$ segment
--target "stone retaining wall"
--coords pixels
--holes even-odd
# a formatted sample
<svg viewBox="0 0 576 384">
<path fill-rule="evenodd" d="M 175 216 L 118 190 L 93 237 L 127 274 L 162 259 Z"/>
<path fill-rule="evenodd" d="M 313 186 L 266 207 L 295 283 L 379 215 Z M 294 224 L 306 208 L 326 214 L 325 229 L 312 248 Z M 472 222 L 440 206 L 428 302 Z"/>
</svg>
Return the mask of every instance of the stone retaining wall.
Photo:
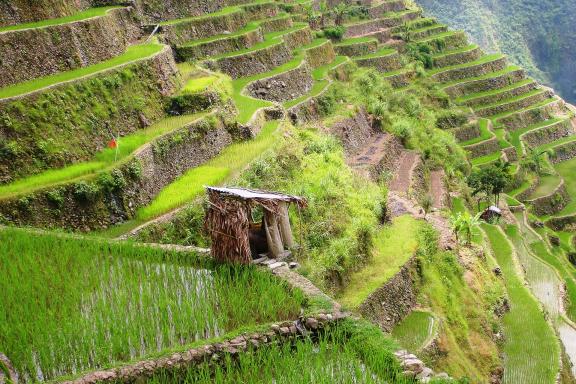
<svg viewBox="0 0 576 384">
<path fill-rule="evenodd" d="M 518 155 L 517 151 L 515 147 L 509 147 L 501 150 L 503 153 L 506 159 L 506 161 L 510 162 L 514 162 L 518 161 Z"/>
<path fill-rule="evenodd" d="M 305 59 L 301 64 L 296 68 L 286 72 L 250 83 L 247 88 L 247 93 L 253 97 L 269 101 L 282 102 L 295 99 L 309 92 L 312 88 L 314 81 L 311 73 L 311 69 Z"/>
<path fill-rule="evenodd" d="M 396 16 L 384 18 L 348 25 L 346 27 L 346 31 L 344 35 L 345 38 L 360 36 L 375 32 L 382 29 L 395 27 L 403 24 L 404 22 L 416 19 L 421 15 L 421 11 L 413 11 L 400 16 Z"/>
<path fill-rule="evenodd" d="M 64 83 L 17 98 L 0 100 L 0 184 L 5 182 L 50 168 L 57 168 L 93 158 L 94 153 L 104 149 L 113 134 L 125 135 L 146 127 L 164 116 L 164 99 L 178 87 L 180 82 L 176 66 L 170 48 L 166 48 L 153 57 L 68 83 Z"/>
<path fill-rule="evenodd" d="M 359 66 L 364 67 L 370 67 L 374 68 L 380 72 L 384 73 L 393 71 L 402 68 L 402 65 L 400 55 L 397 53 L 393 53 L 388 55 L 374 57 L 363 59 L 355 59 L 355 61 Z"/>
<path fill-rule="evenodd" d="M 455 137 L 459 142 L 465 142 L 471 140 L 480 136 L 481 134 L 479 126 L 476 122 L 475 124 L 469 124 L 450 130 L 450 131 Z"/>
<path fill-rule="evenodd" d="M 137 26 L 134 11 L 130 8 L 110 10 L 106 15 L 72 23 L 36 29 L 30 29 L 0 33 L 0 45 L 2 52 L 0 63 L 0 87 L 6 86 L 49 75 L 91 65 L 122 54 L 130 43 L 135 41 L 140 35 L 140 30 Z"/>
<path fill-rule="evenodd" d="M 558 186 L 551 194 L 534 199 L 525 201 L 532 206 L 532 212 L 538 216 L 542 216 L 554 214 L 559 212 L 566 207 L 571 200 L 571 198 L 566 189 L 565 185 L 564 180 L 562 180 Z"/>
<path fill-rule="evenodd" d="M 487 155 L 501 150 L 500 149 L 499 142 L 497 137 L 491 137 L 493 138 L 471 145 L 463 147 L 469 154 L 471 158 L 475 158 Z"/>
<path fill-rule="evenodd" d="M 258 28 L 238 36 L 228 37 L 208 42 L 190 46 L 179 46 L 175 48 L 176 55 L 179 61 L 192 61 L 203 58 L 222 54 L 251 47 L 255 44 L 264 41 L 262 30 Z"/>
<path fill-rule="evenodd" d="M 469 81 L 453 85 L 444 89 L 450 96 L 454 98 L 469 94 L 499 89 L 508 86 L 512 83 L 523 80 L 526 76 L 524 69 L 518 69 L 499 76 L 487 79 Z"/>
<path fill-rule="evenodd" d="M 144 23 L 153 24 L 168 20 L 172 20 L 195 16 L 200 16 L 215 12 L 227 6 L 243 4 L 249 1 L 235 0 L 197 0 L 193 1 L 185 0 L 135 0 L 134 3 Z"/>
<path fill-rule="evenodd" d="M 459 48 L 468 45 L 468 40 L 467 36 L 464 32 L 456 31 L 455 33 L 447 36 L 442 36 L 432 37 L 425 42 L 432 47 L 432 53 L 439 53 L 445 51 Z"/>
<path fill-rule="evenodd" d="M 347 153 L 356 153 L 365 146 L 368 139 L 380 130 L 373 126 L 373 122 L 369 114 L 365 110 L 364 108 L 360 108 L 354 116 L 337 121 L 326 127 L 329 133 L 335 136 L 339 139 Z"/>
<path fill-rule="evenodd" d="M 329 41 L 322 44 L 306 50 L 305 53 L 306 59 L 309 64 L 312 68 L 317 68 L 321 66 L 326 65 L 334 61 L 336 55 L 334 49 L 333 44 Z"/>
<path fill-rule="evenodd" d="M 553 142 L 572 135 L 575 134 L 573 127 L 569 120 L 563 120 L 554 124 L 531 131 L 526 133 L 521 136 L 522 141 L 531 147 L 536 147 Z"/>
<path fill-rule="evenodd" d="M 10 0 L 8 1 L 0 1 L 0 27 L 18 24 L 38 21 L 63 17 L 76 13 L 91 6 L 87 0 L 36 0 L 32 1 L 26 0 Z"/>
<path fill-rule="evenodd" d="M 292 59 L 292 54 L 283 41 L 265 48 L 234 56 L 222 58 L 208 64 L 214 67 L 220 71 L 226 73 L 234 79 L 250 76 L 261 73 L 268 72 Z"/>
<path fill-rule="evenodd" d="M 155 359 L 146 360 L 106 370 L 93 372 L 79 378 L 64 382 L 64 384 L 128 383 L 135 383 L 144 382 L 153 375 L 165 371 L 173 371 L 205 363 L 218 364 L 219 361 L 226 361 L 226 356 L 236 356 L 241 353 L 257 350 L 270 345 L 288 343 L 301 338 L 309 338 L 316 339 L 329 327 L 335 324 L 345 316 L 341 314 L 319 314 L 300 318 L 295 321 L 287 321 L 272 325 L 265 331 L 249 333 L 219 342 L 205 345 L 191 349 L 178 352 Z"/>
<path fill-rule="evenodd" d="M 505 68 L 507 64 L 505 56 L 496 60 L 485 63 L 470 66 L 466 67 L 453 69 L 433 74 L 432 78 L 437 81 L 442 82 L 447 82 L 465 79 L 471 77 L 480 76 L 501 70 Z"/>
<path fill-rule="evenodd" d="M 82 231 L 101 229 L 134 217 L 137 209 L 150 203 L 160 190 L 191 168 L 199 165 L 216 155 L 233 141 L 233 137 L 223 120 L 215 117 L 201 119 L 183 128 L 164 135 L 142 147 L 130 158 L 113 170 L 94 177 L 56 187 L 52 187 L 23 196 L 0 200 L 0 222 L 12 223 L 20 226 L 27 225 L 38 227 L 56 227 Z"/>
<path fill-rule="evenodd" d="M 408 39 L 411 41 L 422 39 L 424 39 L 431 36 L 448 31 L 448 27 L 444 25 L 439 25 L 434 27 L 433 27 L 420 31 L 408 31 L 407 34 Z"/>
<path fill-rule="evenodd" d="M 182 21 L 176 24 L 166 25 L 161 25 L 162 38 L 168 43 L 174 46 L 182 45 L 186 42 L 222 34 L 226 32 L 235 31 L 243 27 L 248 21 L 248 17 L 245 11 L 241 9 L 230 13 L 218 16 L 214 16 L 190 20 Z"/>
<path fill-rule="evenodd" d="M 469 62 L 474 61 L 480 58 L 483 54 L 481 49 L 477 47 L 477 48 L 467 51 L 458 53 L 448 54 L 440 57 L 434 58 L 434 66 L 439 68 L 444 67 L 455 65 L 462 64 Z"/>
<path fill-rule="evenodd" d="M 564 108 L 564 102 L 561 98 L 548 104 L 540 107 L 519 111 L 508 116 L 498 119 L 497 122 L 503 124 L 507 130 L 514 130 L 523 128 L 541 122 L 551 119 L 557 114 L 562 113 Z"/>
<path fill-rule="evenodd" d="M 286 30 L 293 26 L 293 21 L 291 17 L 282 17 L 280 18 L 276 18 L 263 21 L 260 25 L 264 33 L 276 32 Z"/>
<path fill-rule="evenodd" d="M 525 85 L 503 92 L 494 95 L 490 95 L 482 97 L 475 98 L 467 101 L 462 104 L 472 107 L 484 105 L 491 104 L 504 100 L 508 98 L 518 96 L 531 91 L 535 89 L 539 86 L 537 82 L 533 81 Z"/>
<path fill-rule="evenodd" d="M 515 196 L 516 199 L 522 202 L 526 202 L 538 187 L 540 180 L 538 176 L 534 181 L 527 189 Z"/>
<path fill-rule="evenodd" d="M 391 12 L 399 12 L 405 10 L 406 8 L 404 1 L 400 0 L 394 0 L 392 1 L 387 1 L 375 6 L 368 9 L 369 16 L 372 18 L 376 18 L 381 17 L 386 13 Z"/>
<path fill-rule="evenodd" d="M 409 71 L 400 72 L 392 75 L 386 76 L 383 78 L 387 81 L 395 88 L 400 88 L 408 86 L 415 77 L 416 75 L 414 71 L 409 70 Z"/>
<path fill-rule="evenodd" d="M 375 291 L 360 305 L 359 310 L 362 316 L 381 326 L 385 331 L 390 332 L 392 328 L 408 315 L 417 304 L 418 284 L 420 280 L 418 273 L 418 263 L 416 257 L 412 257 L 401 269 L 398 273 L 382 286 Z"/>
<path fill-rule="evenodd" d="M 286 34 L 282 37 L 288 49 L 292 51 L 299 47 L 307 45 L 311 43 L 313 39 L 311 29 L 308 27 L 302 28 L 291 32 Z"/>
<path fill-rule="evenodd" d="M 571 216 L 554 217 L 549 219 L 546 223 L 546 225 L 555 231 L 565 231 L 576 232 L 576 215 L 569 215 Z"/>
<path fill-rule="evenodd" d="M 522 109 L 529 107 L 531 105 L 535 104 L 553 96 L 555 94 L 551 91 L 547 90 L 515 101 L 481 109 L 476 111 L 476 114 L 483 117 L 493 116 L 499 114 Z"/>
<path fill-rule="evenodd" d="M 338 55 L 351 56 L 361 56 L 366 55 L 372 53 L 376 51 L 378 47 L 378 40 L 372 40 L 374 41 L 369 41 L 351 44 L 340 45 L 336 45 L 334 48 Z"/>
<path fill-rule="evenodd" d="M 576 157 L 576 142 L 570 142 L 554 147 L 554 154 L 550 157 L 550 161 L 554 164 L 569 160 Z"/>
</svg>

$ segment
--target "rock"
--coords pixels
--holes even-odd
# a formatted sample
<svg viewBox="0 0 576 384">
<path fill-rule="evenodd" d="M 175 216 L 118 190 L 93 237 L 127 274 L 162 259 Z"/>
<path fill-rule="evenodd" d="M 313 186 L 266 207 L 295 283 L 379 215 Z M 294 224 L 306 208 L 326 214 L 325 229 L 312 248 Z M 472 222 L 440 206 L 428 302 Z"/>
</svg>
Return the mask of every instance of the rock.
<svg viewBox="0 0 576 384">
<path fill-rule="evenodd" d="M 290 262 L 289 264 L 289 268 L 291 269 L 295 269 L 299 267 L 300 265 L 296 262 Z"/>
<path fill-rule="evenodd" d="M 288 335 L 289 333 L 290 335 L 290 329 L 287 327 L 281 327 L 280 330 L 280 334 L 284 336 Z"/>
<path fill-rule="evenodd" d="M 447 373 L 443 372 L 441 372 L 434 376 L 436 378 L 449 379 L 450 377 Z"/>
<path fill-rule="evenodd" d="M 420 379 L 422 379 L 431 377 L 433 374 L 433 370 L 428 367 L 424 367 L 422 371 L 418 374 L 416 375 L 416 379 L 422 380 Z"/>
<path fill-rule="evenodd" d="M 551 245 L 556 247 L 560 246 L 560 238 L 557 236 L 553 235 L 549 235 L 549 240 L 551 244 Z"/>
<path fill-rule="evenodd" d="M 274 325 L 271 325 L 271 328 L 273 331 L 278 333 L 280 330 L 280 326 L 276 324 L 272 324 Z"/>
<path fill-rule="evenodd" d="M 401 363 L 401 365 L 406 371 L 410 371 L 416 373 L 414 374 L 418 374 L 421 373 L 424 369 L 424 364 L 421 360 L 412 358 L 408 358 Z"/>
<path fill-rule="evenodd" d="M 493 269 L 493 273 L 497 276 L 501 276 L 502 275 L 502 271 L 500 267 L 496 267 Z"/>
<path fill-rule="evenodd" d="M 306 321 L 306 328 L 310 329 L 315 330 L 318 328 L 318 321 L 314 318 L 307 318 Z"/>
</svg>

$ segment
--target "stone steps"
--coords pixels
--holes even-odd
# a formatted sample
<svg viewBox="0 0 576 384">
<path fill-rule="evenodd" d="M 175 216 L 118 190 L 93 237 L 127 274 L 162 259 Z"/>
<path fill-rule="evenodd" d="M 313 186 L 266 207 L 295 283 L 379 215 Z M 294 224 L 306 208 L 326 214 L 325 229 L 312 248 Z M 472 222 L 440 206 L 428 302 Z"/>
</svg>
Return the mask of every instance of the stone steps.
<svg viewBox="0 0 576 384">
<path fill-rule="evenodd" d="M 472 77 L 480 76 L 499 71 L 506 67 L 506 57 L 502 55 L 489 55 L 491 56 L 486 56 L 478 60 L 450 67 L 446 67 L 439 71 L 431 71 L 430 77 L 435 80 L 442 83 L 466 79 Z"/>
</svg>

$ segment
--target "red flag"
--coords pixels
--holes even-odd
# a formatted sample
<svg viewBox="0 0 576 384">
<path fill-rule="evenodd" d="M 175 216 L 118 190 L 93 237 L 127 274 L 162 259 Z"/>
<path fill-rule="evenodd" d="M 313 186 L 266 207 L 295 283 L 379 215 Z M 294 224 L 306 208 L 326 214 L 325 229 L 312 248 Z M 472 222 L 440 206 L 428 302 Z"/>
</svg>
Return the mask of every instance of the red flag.
<svg viewBox="0 0 576 384">
<path fill-rule="evenodd" d="M 116 139 L 112 139 L 108 144 L 108 147 L 112 149 L 118 148 L 117 147 L 117 143 Z"/>
</svg>

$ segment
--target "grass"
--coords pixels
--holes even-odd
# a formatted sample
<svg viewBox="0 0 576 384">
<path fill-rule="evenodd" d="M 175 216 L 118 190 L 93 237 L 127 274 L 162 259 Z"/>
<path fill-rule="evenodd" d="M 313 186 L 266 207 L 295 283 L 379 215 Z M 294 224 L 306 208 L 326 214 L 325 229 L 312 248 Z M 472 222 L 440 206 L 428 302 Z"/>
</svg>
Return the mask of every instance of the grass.
<svg viewBox="0 0 576 384">
<path fill-rule="evenodd" d="M 140 44 L 129 46 L 125 53 L 121 55 L 105 61 L 93 65 L 55 74 L 5 87 L 0 89 L 0 98 L 14 97 L 35 91 L 61 83 L 78 79 L 82 77 L 88 76 L 117 67 L 121 66 L 134 61 L 144 59 L 152 56 L 160 52 L 165 46 L 156 42 Z"/>
<path fill-rule="evenodd" d="M 530 197 L 530 199 L 533 199 L 549 195 L 554 192 L 554 191 L 559 185 L 562 179 L 556 175 L 545 175 L 540 178 L 540 182 L 538 186 L 535 190 Z"/>
<path fill-rule="evenodd" d="M 488 128 L 489 126 L 489 121 L 486 119 L 479 119 L 479 122 L 480 136 L 460 143 L 460 145 L 464 147 L 467 146 L 479 143 L 490 139 L 494 137 L 494 133 Z"/>
<path fill-rule="evenodd" d="M 576 165 L 576 158 L 570 160 L 559 163 L 554 166 L 559 175 L 564 179 L 565 185 L 568 195 L 572 197 L 572 199 L 566 207 L 562 211 L 558 212 L 555 216 L 566 216 L 576 214 L 576 171 L 575 173 Z"/>
<path fill-rule="evenodd" d="M 291 291 L 272 275 L 250 266 L 217 266 L 192 254 L 150 248 L 124 243 L 111 243 L 50 234 L 31 234 L 23 230 L 7 229 L 0 232 L 0 345 L 25 381 L 46 380 L 144 356 L 201 339 L 218 336 L 238 327 L 296 317 L 305 298 L 300 291 Z"/>
<path fill-rule="evenodd" d="M 441 86 L 445 88 L 459 84 L 464 83 L 470 82 L 490 79 L 500 77 L 518 70 L 522 69 L 521 67 L 514 65 L 506 67 L 502 70 L 495 72 L 490 73 L 480 76 L 473 77 L 452 81 L 453 82 L 443 83 Z"/>
<path fill-rule="evenodd" d="M 455 99 L 455 103 L 462 103 L 476 99 L 492 96 L 494 96 L 516 89 L 534 82 L 534 80 L 527 78 L 511 84 L 505 87 L 492 90 L 474 93 L 461 97 Z"/>
<path fill-rule="evenodd" d="M 478 48 L 478 45 L 474 44 L 470 45 L 466 46 L 434 54 L 434 55 L 431 56 L 435 59 L 442 58 L 444 57 L 462 53 L 467 52 L 474 50 Z"/>
<path fill-rule="evenodd" d="M 373 42 L 378 43 L 378 39 L 371 37 L 357 37 L 353 38 L 347 38 L 343 40 L 339 43 L 335 44 L 335 46 L 348 46 L 352 45 L 368 43 L 372 43 Z"/>
<path fill-rule="evenodd" d="M 545 93 L 545 91 L 541 89 L 536 89 L 531 91 L 502 100 L 500 100 L 494 103 L 482 105 L 475 107 L 476 112 L 480 112 L 485 109 L 501 106 L 523 100 L 536 95 Z M 509 112 L 503 112 L 492 116 L 496 117 Z"/>
<path fill-rule="evenodd" d="M 559 118 L 555 118 L 538 123 L 534 124 L 522 129 L 514 130 L 509 132 L 510 142 L 516 149 L 518 155 L 522 155 L 524 151 L 523 150 L 522 141 L 522 136 L 528 132 L 555 124 L 563 120 Z"/>
<path fill-rule="evenodd" d="M 565 137 L 561 139 L 542 145 L 535 148 L 539 151 L 546 151 L 558 146 L 576 141 L 576 135 L 570 135 L 572 136 Z"/>
<path fill-rule="evenodd" d="M 394 49 L 390 48 L 384 48 L 380 49 L 375 52 L 361 56 L 354 57 L 354 60 L 362 60 L 387 56 L 397 53 L 398 52 Z"/>
<path fill-rule="evenodd" d="M 436 330 L 436 319 L 431 313 L 424 311 L 416 311 L 418 310 L 412 312 L 404 319 L 394 327 L 391 333 L 393 336 L 403 348 L 413 353 L 419 352 L 431 339 L 433 337 Z"/>
<path fill-rule="evenodd" d="M 471 162 L 473 166 L 477 166 L 479 167 L 490 164 L 491 163 L 496 161 L 501 158 L 501 152 L 499 151 L 491 154 L 490 154 L 472 159 Z"/>
<path fill-rule="evenodd" d="M 385 283 L 414 255 L 418 245 L 417 236 L 417 232 L 420 225 L 416 220 L 411 217 L 406 215 L 394 219 L 393 224 L 389 226 L 381 227 L 375 236 L 375 251 L 369 263 L 361 269 L 351 274 L 349 282 L 342 293 L 337 297 L 339 302 L 349 308 L 354 308 L 361 304 L 369 295 Z"/>
<path fill-rule="evenodd" d="M 111 6 L 109 7 L 103 7 L 91 8 L 81 12 L 76 13 L 72 15 L 64 17 L 44 20 L 36 22 L 26 23 L 2 27 L 0 27 L 0 33 L 23 30 L 26 29 L 35 29 L 71 23 L 105 15 L 111 10 L 121 8 L 117 6 Z"/>
<path fill-rule="evenodd" d="M 215 185 L 220 184 L 231 175 L 240 171 L 253 160 L 270 147 L 278 140 L 277 129 L 280 123 L 276 121 L 271 121 L 266 123 L 259 135 L 255 139 L 233 144 L 224 149 L 221 153 L 201 166 L 191 169 L 172 183 L 165 187 L 161 191 L 149 205 L 138 210 L 137 218 L 141 220 L 148 220 L 179 207 L 193 200 L 203 194 L 205 185 Z"/>
<path fill-rule="evenodd" d="M 453 36 L 462 33 L 462 31 L 447 31 L 449 32 L 445 32 L 437 34 L 420 39 L 414 40 L 415 43 L 424 43 L 429 42 L 434 40 Z"/>
<path fill-rule="evenodd" d="M 39 174 L 27 177 L 5 185 L 0 185 L 0 199 L 7 198 L 67 182 L 69 182 L 75 179 L 93 176 L 99 172 L 110 168 L 120 163 L 131 155 L 139 148 L 147 143 L 164 134 L 185 126 L 202 117 L 205 113 L 200 114 L 186 115 L 166 118 L 154 124 L 147 128 L 121 138 L 118 141 L 118 150 L 107 148 L 96 154 L 91 161 L 75 164 L 59 169 L 50 169 Z"/>
<path fill-rule="evenodd" d="M 520 113 L 525 112 L 529 110 L 540 108 L 552 103 L 558 100 L 557 96 L 550 98 L 546 99 L 528 106 L 527 107 L 522 109 L 509 112 L 504 112 L 500 114 L 494 115 L 490 117 L 493 120 L 501 119 L 507 117 L 511 116 L 517 113 Z M 498 122 L 495 123 L 498 124 Z"/>
<path fill-rule="evenodd" d="M 492 54 L 490 55 L 486 55 L 477 60 L 465 63 L 439 68 L 434 69 L 427 71 L 428 75 L 432 75 L 436 74 L 450 71 L 458 69 L 470 67 L 487 63 L 501 59 L 506 56 L 499 54 Z"/>
<path fill-rule="evenodd" d="M 181 45 L 181 47 L 192 47 L 215 41 L 227 39 L 237 37 L 255 30 L 259 29 L 259 23 L 255 22 L 251 22 L 246 24 L 246 26 L 232 33 L 228 34 L 222 34 L 194 40 Z"/>
<path fill-rule="evenodd" d="M 326 89 L 330 83 L 328 80 L 321 80 L 319 81 L 315 81 L 310 92 L 299 97 L 295 99 L 290 100 L 284 103 L 283 104 L 284 108 L 288 109 L 310 98 L 318 95 Z"/>
<path fill-rule="evenodd" d="M 504 360 L 504 372 L 503 383 L 550 383 L 554 381 L 559 369 L 559 346 L 554 332 L 551 327 L 546 321 L 538 303 L 528 290 L 519 274 L 519 269 L 515 264 L 512 246 L 503 232 L 497 227 L 486 224 L 482 226 L 495 257 L 502 271 L 511 306 L 510 311 L 504 315 L 503 322 L 506 339 L 503 346 Z"/>
<path fill-rule="evenodd" d="M 403 378 L 399 375 L 400 369 L 392 354 L 396 346 L 390 338 L 382 333 L 379 329 L 361 320 L 346 319 L 330 327 L 315 341 L 310 338 L 299 339 L 292 342 L 271 344 L 260 348 L 252 353 L 241 354 L 236 358 L 226 357 L 218 365 L 208 362 L 190 366 L 181 370 L 164 370 L 151 377 L 149 382 L 153 384 L 165 384 L 178 382 L 230 384 L 235 383 L 266 383 L 289 384 L 320 383 L 360 383 L 373 384 L 387 382 L 403 384 L 411 383 L 409 379 Z"/>
</svg>

